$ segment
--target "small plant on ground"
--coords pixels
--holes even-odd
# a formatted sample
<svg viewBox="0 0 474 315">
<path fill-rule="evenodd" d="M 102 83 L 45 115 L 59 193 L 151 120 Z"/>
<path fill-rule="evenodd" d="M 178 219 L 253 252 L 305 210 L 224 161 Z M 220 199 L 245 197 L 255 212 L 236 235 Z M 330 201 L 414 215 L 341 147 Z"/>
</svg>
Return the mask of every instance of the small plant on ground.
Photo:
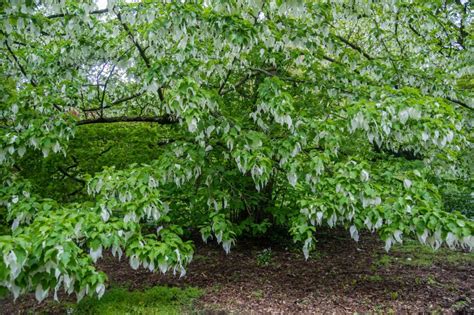
<svg viewBox="0 0 474 315">
<path fill-rule="evenodd" d="M 429 275 L 426 280 L 426 283 L 431 286 L 438 286 L 441 284 L 436 280 L 435 276 L 431 275 Z"/>
<path fill-rule="evenodd" d="M 469 308 L 471 301 L 469 298 L 463 299 L 465 298 L 460 298 L 450 307 L 457 312 L 462 313 L 465 309 Z M 467 312 L 466 313 L 467 315 Z"/>
<path fill-rule="evenodd" d="M 261 267 L 264 266 L 269 266 L 271 263 L 272 258 L 273 254 L 271 248 L 267 248 L 259 252 L 256 257 L 257 265 Z"/>
<path fill-rule="evenodd" d="M 390 296 L 392 300 L 397 300 L 399 296 L 398 292 L 396 291 L 394 291 L 390 293 Z"/>
</svg>

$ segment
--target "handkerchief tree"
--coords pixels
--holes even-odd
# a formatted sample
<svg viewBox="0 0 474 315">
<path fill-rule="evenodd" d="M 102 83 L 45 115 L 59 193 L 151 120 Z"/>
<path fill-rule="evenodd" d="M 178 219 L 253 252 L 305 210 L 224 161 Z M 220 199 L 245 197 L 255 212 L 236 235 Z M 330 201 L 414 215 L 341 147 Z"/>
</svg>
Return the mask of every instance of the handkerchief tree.
<svg viewBox="0 0 474 315">
<path fill-rule="evenodd" d="M 315 235 L 320 226 L 344 227 L 356 242 L 360 231 L 376 232 L 385 243 L 386 250 L 410 236 L 427 245 L 472 248 L 474 223 L 458 212 L 444 210 L 439 186 L 447 179 L 469 180 L 472 154 L 474 6 L 469 1 L 439 0 L 388 1 L 342 0 L 285 1 L 277 0 L 108 1 L 107 7 L 98 7 L 95 1 L 9 0 L 0 3 L 0 140 L 0 206 L 12 228 L 10 234 L 0 236 L 0 284 L 17 296 L 34 290 L 38 301 L 61 290 L 78 295 L 103 295 L 107 276 L 94 267 L 106 250 L 128 261 L 131 267 L 184 274 L 194 252 L 193 242 L 182 235 L 189 230 L 198 231 L 204 240 L 217 241 L 227 253 L 241 235 L 263 234 L 274 226 L 286 227 L 295 241 L 300 243 L 305 256 L 317 249 Z M 98 173 L 82 176 L 89 198 L 85 201 L 61 202 L 35 192 L 16 166 L 30 152 L 36 151 L 43 157 L 68 154 L 68 144 L 86 124 L 156 124 L 166 137 L 152 162 L 119 169 L 110 166 Z"/>
</svg>

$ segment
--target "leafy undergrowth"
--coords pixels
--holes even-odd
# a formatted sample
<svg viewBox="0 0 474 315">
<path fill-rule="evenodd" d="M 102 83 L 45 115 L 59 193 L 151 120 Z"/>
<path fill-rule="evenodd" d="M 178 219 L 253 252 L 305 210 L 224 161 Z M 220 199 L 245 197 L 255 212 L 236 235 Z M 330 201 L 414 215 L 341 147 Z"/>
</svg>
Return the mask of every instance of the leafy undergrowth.
<svg viewBox="0 0 474 315">
<path fill-rule="evenodd" d="M 194 300 L 203 294 L 201 290 L 196 288 L 188 288 L 182 289 L 174 287 L 166 287 L 158 286 L 142 291 L 137 290 L 133 291 L 123 288 L 115 288 L 108 290 L 106 294 L 99 300 L 95 298 L 87 298 L 83 300 L 74 308 L 72 313 L 80 315 L 91 314 L 111 315 L 120 314 L 180 314 L 191 310 Z"/>
<path fill-rule="evenodd" d="M 301 252 L 290 250 L 288 243 L 271 241 L 240 241 L 227 256 L 221 248 L 212 244 L 198 244 L 194 260 L 189 266 L 187 275 L 181 278 L 169 274 L 151 273 L 146 269 L 131 270 L 127 260 L 118 261 L 109 254 L 99 261 L 98 267 L 108 274 L 110 287 L 101 300 L 87 299 L 75 306 L 73 297 L 61 296 L 61 304 L 49 299 L 40 304 L 35 303 L 34 295 L 19 298 L 15 304 L 11 299 L 0 301 L 0 314 L 64 314 L 71 310 L 73 314 L 124 314 L 225 313 L 330 313 L 343 314 L 364 313 L 474 313 L 474 254 L 442 249 L 434 252 L 427 247 L 411 242 L 405 242 L 403 247 L 396 246 L 388 254 L 383 250 L 384 244 L 375 235 L 363 234 L 359 243 L 351 242 L 348 233 L 341 231 L 331 231 L 318 235 L 317 248 L 306 261 Z"/>
</svg>

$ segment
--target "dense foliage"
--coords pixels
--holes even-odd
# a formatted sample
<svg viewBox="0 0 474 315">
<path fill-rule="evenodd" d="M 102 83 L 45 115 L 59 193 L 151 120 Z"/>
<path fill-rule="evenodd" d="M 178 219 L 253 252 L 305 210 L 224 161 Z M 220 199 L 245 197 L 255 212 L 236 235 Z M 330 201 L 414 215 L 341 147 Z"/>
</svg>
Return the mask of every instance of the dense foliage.
<svg viewBox="0 0 474 315">
<path fill-rule="evenodd" d="M 0 237 L 0 283 L 15 295 L 34 290 L 39 301 L 61 289 L 79 296 L 104 294 L 106 277 L 93 266 L 106 250 L 129 261 L 131 267 L 184 274 L 195 250 L 187 235 L 197 230 L 205 241 L 215 239 L 228 253 L 240 235 L 263 235 L 273 226 L 286 227 L 295 241 L 300 243 L 307 258 L 316 246 L 315 233 L 319 226 L 344 226 L 357 242 L 361 229 L 379 233 L 387 249 L 410 235 L 435 248 L 442 246 L 474 248 L 473 222 L 458 211 L 457 203 L 441 197 L 463 192 L 472 202 L 473 16 L 473 5 L 463 0 L 324 1 L 237 0 L 215 1 L 108 1 L 107 8 L 98 8 L 94 1 L 12 0 L 0 3 L 0 72 L 3 80 L 0 89 L 0 196 L 2 212 L 12 231 Z"/>
</svg>

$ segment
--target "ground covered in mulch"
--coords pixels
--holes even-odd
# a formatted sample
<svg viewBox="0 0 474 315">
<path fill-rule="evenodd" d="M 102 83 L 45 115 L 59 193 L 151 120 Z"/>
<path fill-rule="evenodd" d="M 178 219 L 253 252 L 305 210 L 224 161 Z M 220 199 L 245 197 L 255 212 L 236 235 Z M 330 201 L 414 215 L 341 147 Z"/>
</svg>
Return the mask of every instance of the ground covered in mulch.
<svg viewBox="0 0 474 315">
<path fill-rule="evenodd" d="M 470 259 L 461 261 L 437 259 L 420 264 L 410 262 L 416 258 L 416 252 L 395 251 L 387 256 L 383 249 L 383 243 L 374 236 L 365 234 L 357 244 L 347 236 L 347 231 L 320 234 L 316 251 L 307 262 L 299 251 L 288 247 L 287 243 L 263 241 L 240 241 L 227 256 L 219 246 L 198 244 L 194 261 L 189 266 L 187 275 L 181 278 L 149 272 L 143 269 L 133 271 L 126 261 L 119 262 L 109 254 L 100 261 L 99 268 L 108 274 L 111 286 L 125 286 L 132 290 L 139 290 L 159 285 L 186 287 L 191 286 L 203 289 L 204 295 L 194 304 L 198 313 L 329 313 L 333 314 L 354 313 L 413 313 L 417 312 L 474 313 L 474 261 L 472 254 L 466 254 Z M 14 304 L 11 300 L 0 301 L 0 311 L 4 314 L 40 312 L 53 313 L 65 313 L 67 303 L 60 304 L 50 301 L 37 305 L 32 296 L 20 297 Z"/>
</svg>

